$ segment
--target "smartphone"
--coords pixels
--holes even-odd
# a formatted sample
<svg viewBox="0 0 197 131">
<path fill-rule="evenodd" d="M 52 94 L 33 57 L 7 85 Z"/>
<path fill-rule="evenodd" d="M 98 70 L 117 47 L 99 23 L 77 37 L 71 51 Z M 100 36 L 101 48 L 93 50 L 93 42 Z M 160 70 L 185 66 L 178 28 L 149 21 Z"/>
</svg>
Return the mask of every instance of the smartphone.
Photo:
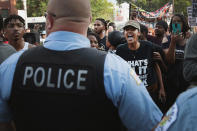
<svg viewBox="0 0 197 131">
<path fill-rule="evenodd" d="M 180 34 L 181 32 L 181 25 L 179 23 L 176 23 L 172 24 L 172 30 L 174 34 Z"/>
</svg>

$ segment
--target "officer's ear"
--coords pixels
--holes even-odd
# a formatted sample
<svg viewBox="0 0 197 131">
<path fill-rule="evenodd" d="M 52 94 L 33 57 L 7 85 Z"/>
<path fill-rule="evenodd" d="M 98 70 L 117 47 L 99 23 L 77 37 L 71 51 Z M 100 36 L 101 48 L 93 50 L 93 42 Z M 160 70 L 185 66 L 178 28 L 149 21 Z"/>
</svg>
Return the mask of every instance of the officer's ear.
<svg viewBox="0 0 197 131">
<path fill-rule="evenodd" d="M 51 15 L 48 15 L 46 21 L 46 29 L 51 30 L 53 28 L 54 20 Z"/>
<path fill-rule="evenodd" d="M 92 20 L 92 14 L 89 19 L 90 19 L 89 24 L 91 24 Z"/>
<path fill-rule="evenodd" d="M 92 21 L 92 12 L 90 12 L 89 21 L 88 25 L 89 24 L 90 25 Z"/>
</svg>

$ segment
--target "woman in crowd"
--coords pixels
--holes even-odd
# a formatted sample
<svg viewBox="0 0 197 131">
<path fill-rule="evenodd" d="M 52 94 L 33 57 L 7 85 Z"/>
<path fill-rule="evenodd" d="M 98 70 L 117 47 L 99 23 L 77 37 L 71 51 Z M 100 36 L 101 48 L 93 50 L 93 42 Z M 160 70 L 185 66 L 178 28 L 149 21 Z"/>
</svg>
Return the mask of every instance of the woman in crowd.
<svg viewBox="0 0 197 131">
<path fill-rule="evenodd" d="M 104 50 L 104 46 L 100 43 L 100 39 L 99 35 L 93 32 L 88 32 L 87 38 L 90 40 L 91 47 L 94 48 L 101 50 Z"/>
<path fill-rule="evenodd" d="M 183 15 L 179 14 L 175 14 L 171 19 L 170 26 L 169 25 L 171 36 L 171 40 L 170 44 L 168 43 L 162 45 L 163 48 L 166 53 L 166 61 L 168 68 L 168 70 L 165 76 L 165 82 L 166 91 L 167 95 L 166 110 L 173 104 L 176 99 L 176 97 L 188 87 L 188 84 L 183 77 L 183 65 L 184 51 L 186 44 L 187 39 L 187 34 L 190 29 L 190 28 L 186 19 Z"/>
</svg>

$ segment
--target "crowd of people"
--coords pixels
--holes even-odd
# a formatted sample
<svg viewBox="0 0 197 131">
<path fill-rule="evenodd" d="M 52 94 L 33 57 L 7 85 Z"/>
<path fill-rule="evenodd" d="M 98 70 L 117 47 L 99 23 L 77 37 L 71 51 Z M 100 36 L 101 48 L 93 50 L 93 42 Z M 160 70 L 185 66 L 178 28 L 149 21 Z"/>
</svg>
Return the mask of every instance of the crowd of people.
<svg viewBox="0 0 197 131">
<path fill-rule="evenodd" d="M 175 14 L 171 19 L 169 26 L 164 20 L 157 21 L 154 32 L 155 35 L 149 35 L 148 27 L 135 20 L 131 20 L 127 22 L 123 28 L 123 32 L 117 31 L 114 25 L 112 29 L 106 24 L 104 19 L 99 18 L 95 21 L 94 26 L 93 32 L 97 35 L 97 49 L 100 49 L 101 46 L 106 51 L 114 53 L 122 58 L 128 62 L 129 64 L 135 71 L 146 87 L 154 101 L 159 106 L 164 114 L 172 105 L 175 101 L 178 95 L 187 89 L 190 83 L 186 81 L 183 76 L 183 72 L 184 52 L 187 40 L 189 39 L 191 35 L 189 26 L 187 20 L 185 16 L 181 14 Z M 174 32 L 173 28 L 174 24 L 180 24 L 181 30 L 178 32 Z M 106 44 L 102 41 L 100 39 L 107 37 Z M 89 31 L 88 34 L 92 34 Z"/>
<path fill-rule="evenodd" d="M 197 114 L 195 102 L 197 93 L 196 83 L 197 47 L 195 43 L 197 40 L 197 35 L 191 33 L 186 17 L 181 14 L 174 14 L 169 25 L 163 20 L 158 21 L 155 26 L 154 35 L 149 35 L 149 27 L 133 19 L 126 22 L 121 31 L 118 31 L 114 22 L 108 22 L 102 18 L 97 18 L 93 23 L 93 28 L 90 28 L 91 18 L 91 9 L 89 0 L 49 0 L 46 15 L 46 31 L 42 31 L 39 38 L 39 43 L 28 39 L 30 34 L 28 34 L 29 30 L 25 30 L 25 21 L 21 16 L 13 14 L 4 20 L 0 18 L 0 131 L 12 130 L 21 131 L 46 131 L 55 130 L 59 131 L 66 130 L 98 130 L 109 131 L 113 130 L 122 131 L 131 131 L 135 130 L 144 131 L 154 130 L 158 131 L 173 130 L 193 130 L 197 129 L 195 122 Z"/>
</svg>

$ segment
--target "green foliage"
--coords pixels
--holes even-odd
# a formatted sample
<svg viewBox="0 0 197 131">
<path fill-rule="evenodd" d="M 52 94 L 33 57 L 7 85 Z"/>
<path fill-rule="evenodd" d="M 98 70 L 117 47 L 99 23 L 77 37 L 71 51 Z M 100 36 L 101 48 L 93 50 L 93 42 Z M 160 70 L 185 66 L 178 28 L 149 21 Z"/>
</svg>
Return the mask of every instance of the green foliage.
<svg viewBox="0 0 197 131">
<path fill-rule="evenodd" d="M 166 3 L 171 2 L 173 1 L 171 0 L 136 0 L 138 1 L 132 3 L 136 4 L 139 8 L 140 7 L 145 10 L 150 12 L 155 11 L 165 5 Z M 175 2 L 175 13 L 182 13 L 186 15 L 187 13 L 187 7 L 190 6 L 191 6 L 191 0 L 174 0 Z M 124 2 L 130 3 L 135 0 L 118 0 L 116 1 L 120 4 Z"/>
<path fill-rule="evenodd" d="M 93 22 L 97 17 L 101 17 L 108 20 L 113 20 L 113 5 L 106 0 L 91 0 L 92 12 L 93 18 Z M 43 15 L 46 10 L 48 0 L 27 0 L 27 7 L 28 17 L 44 16 Z M 172 0 L 137 0 L 134 3 L 138 6 L 147 11 L 155 11 L 160 8 L 168 2 L 172 2 Z M 191 6 L 191 0 L 174 0 L 175 2 L 175 13 L 184 13 L 186 16 L 187 12 L 187 7 L 190 6 Z M 17 9 L 23 9 L 23 1 L 21 0 L 17 0 L 17 6 L 16 4 Z M 135 1 L 135 0 L 118 0 L 116 1 L 120 4 L 124 2 L 130 3 L 131 1 Z"/>
<path fill-rule="evenodd" d="M 89 0 L 91 1 L 92 11 L 93 20 L 91 21 L 95 21 L 96 18 L 101 17 L 107 20 L 113 20 L 114 15 L 113 14 L 113 4 L 109 2 L 106 0 Z M 48 0 L 27 0 L 27 13 L 28 17 L 34 17 L 43 16 L 44 12 L 46 11 Z M 23 4 L 22 0 L 18 0 L 17 3 L 17 8 L 19 9 L 23 9 Z"/>
<path fill-rule="evenodd" d="M 19 10 L 23 10 L 24 9 L 23 2 L 22 0 L 18 0 L 16 4 L 16 8 Z"/>
<path fill-rule="evenodd" d="M 161 0 L 163 1 L 159 0 L 138 0 L 135 4 L 145 10 L 151 12 L 153 12 L 165 5 L 168 1 L 169 0 Z"/>
<path fill-rule="evenodd" d="M 90 0 L 91 2 L 91 6 L 92 10 L 91 8 L 92 14 L 92 18 L 93 16 L 92 21 L 94 22 L 96 18 L 103 18 L 107 20 L 111 20 L 112 21 L 114 16 L 113 13 L 113 4 L 109 2 L 106 0 Z"/>
<path fill-rule="evenodd" d="M 46 12 L 46 11 L 48 0 L 27 0 L 27 16 L 30 17 L 36 17 L 43 16 L 44 12 Z M 18 8 L 16 9 L 24 9 L 23 6 L 23 0 L 18 0 L 17 3 L 16 7 Z"/>
<path fill-rule="evenodd" d="M 43 16 L 44 12 L 46 12 L 46 11 L 48 0 L 27 0 L 27 13 L 28 17 L 34 17 Z"/>
<path fill-rule="evenodd" d="M 191 0 L 175 0 L 175 13 L 184 13 L 182 14 L 187 15 L 187 7 L 192 5 L 192 4 Z"/>
</svg>

